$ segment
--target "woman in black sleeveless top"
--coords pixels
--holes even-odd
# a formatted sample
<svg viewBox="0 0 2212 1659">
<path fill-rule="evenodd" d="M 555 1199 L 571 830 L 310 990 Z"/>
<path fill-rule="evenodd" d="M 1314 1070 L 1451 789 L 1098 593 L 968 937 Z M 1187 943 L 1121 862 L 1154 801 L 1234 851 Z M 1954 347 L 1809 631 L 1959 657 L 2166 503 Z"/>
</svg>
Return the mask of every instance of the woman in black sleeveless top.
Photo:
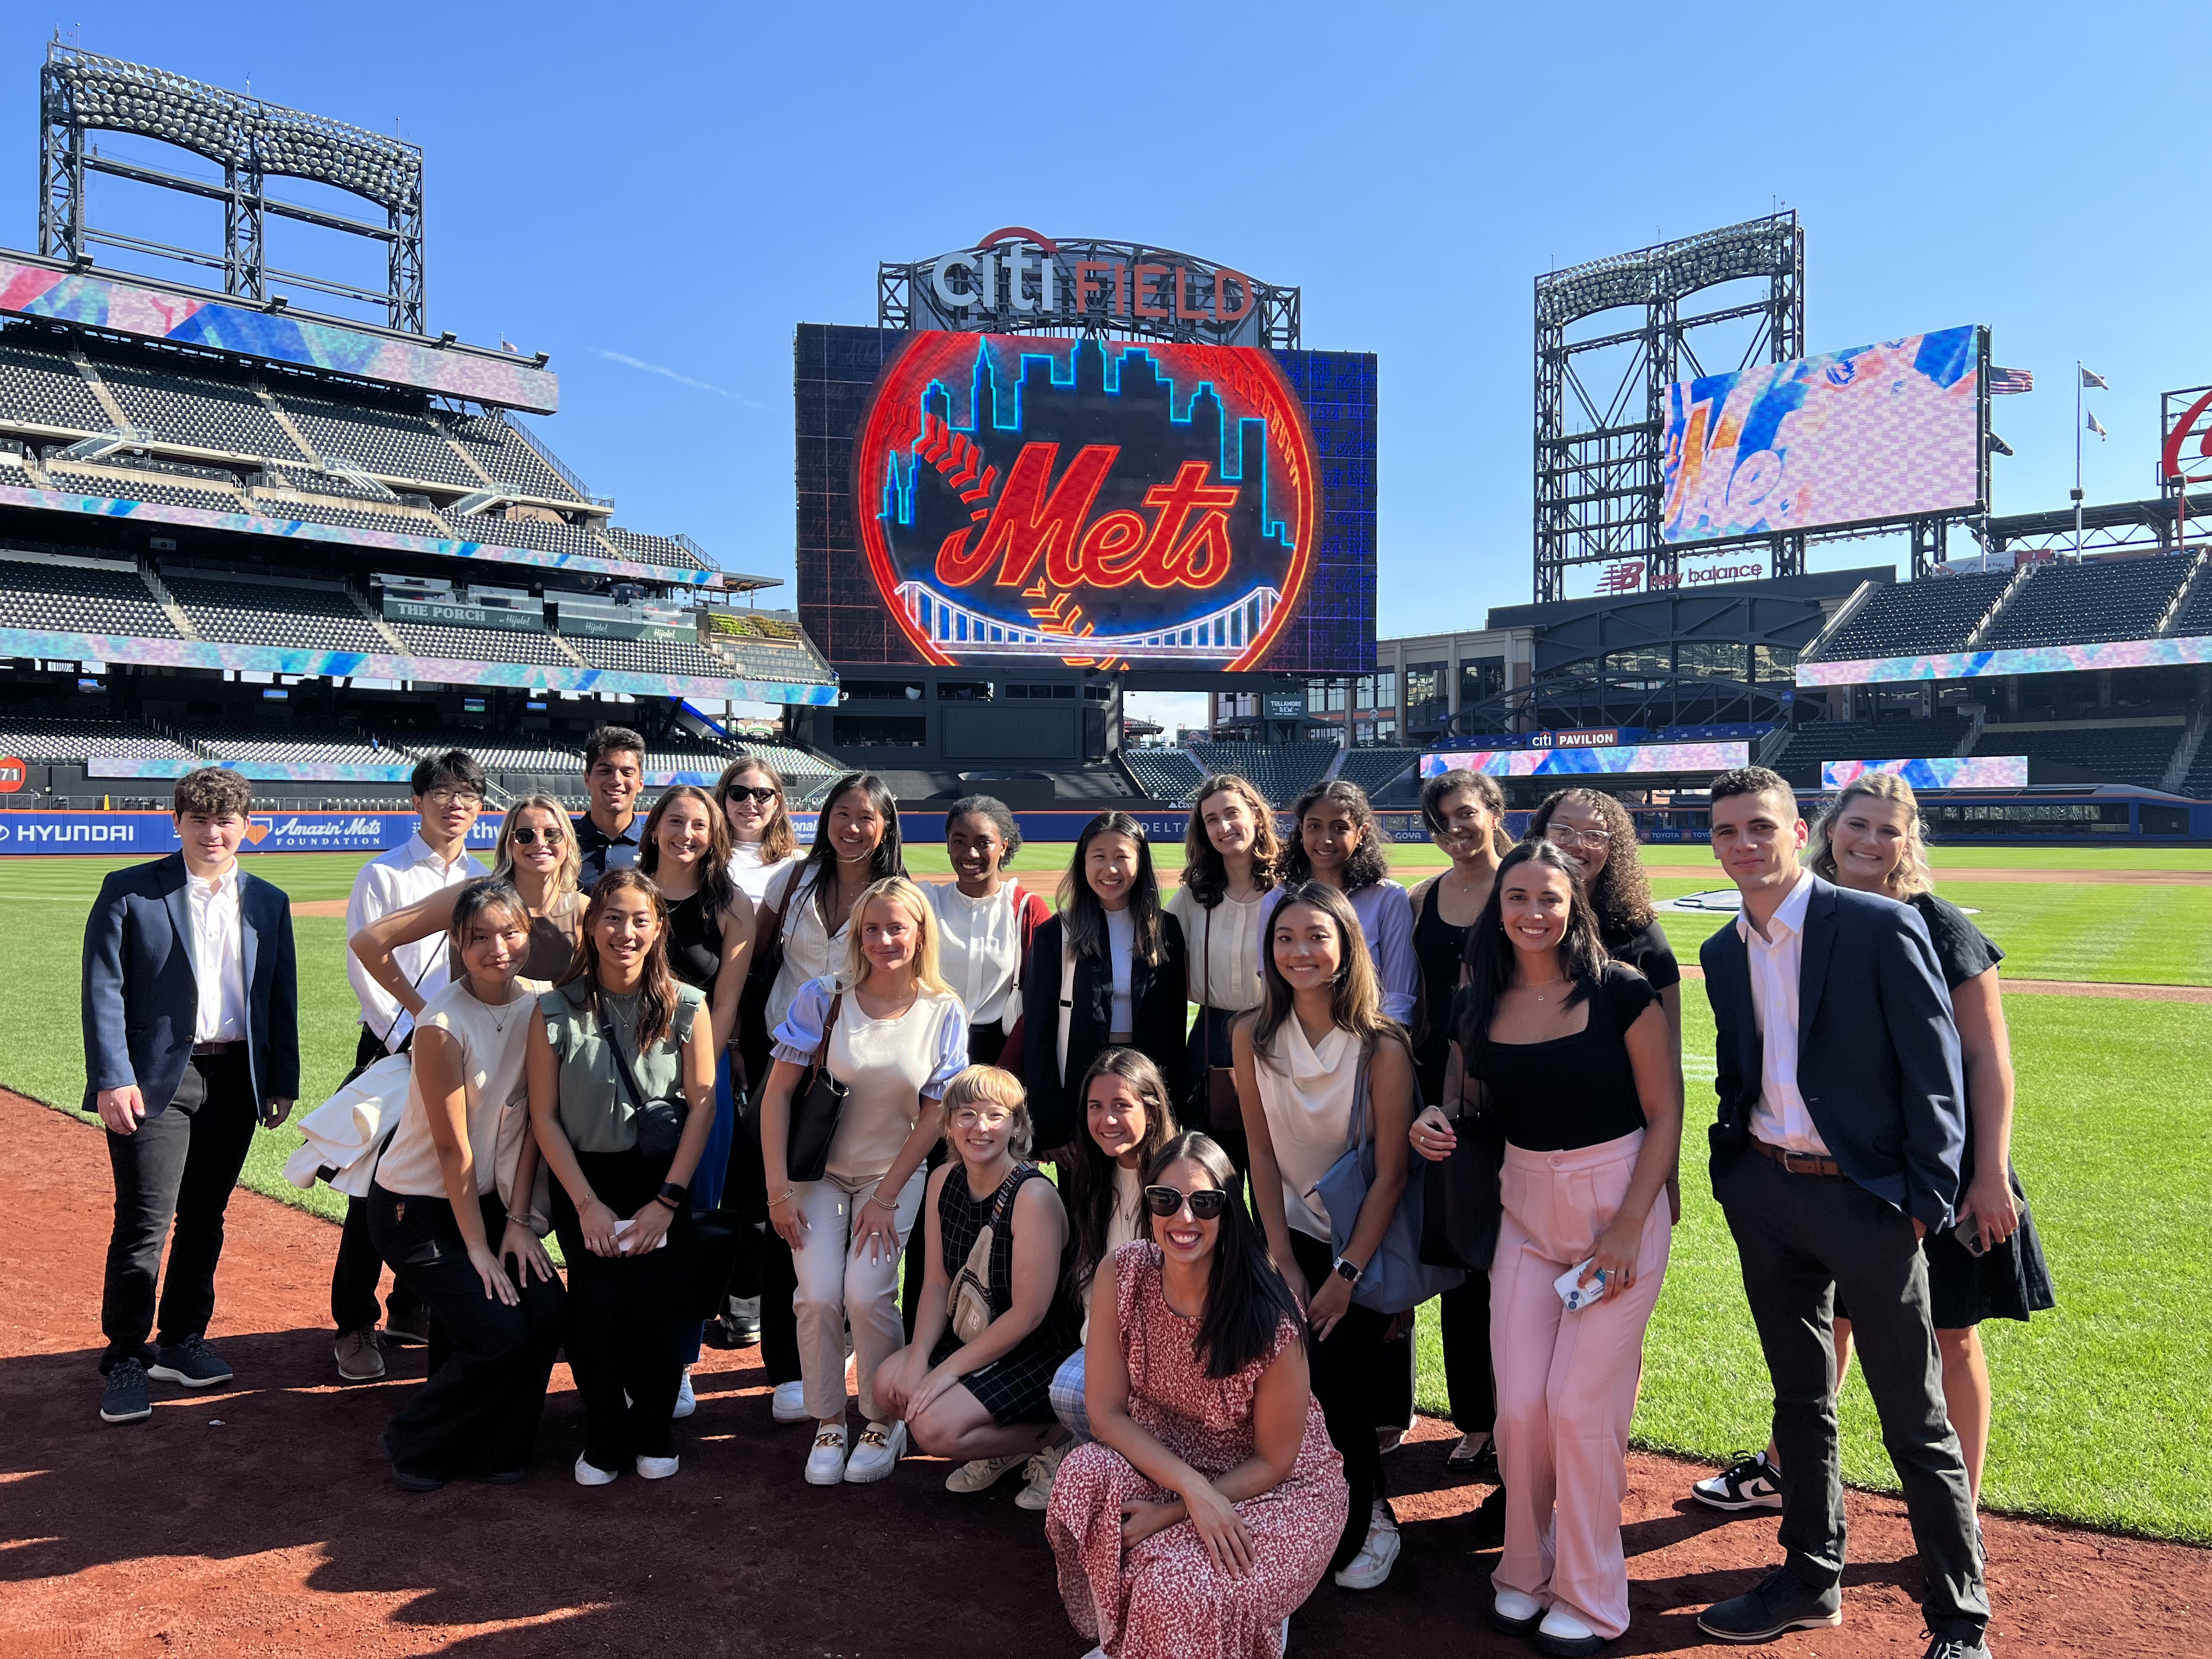
<svg viewBox="0 0 2212 1659">
<path fill-rule="evenodd" d="M 755 927 L 751 902 L 731 879 L 728 818 L 704 790 L 681 785 L 663 793 L 647 819 L 637 866 L 654 882 L 668 907 L 668 965 L 674 977 L 704 994 L 717 1060 L 714 1125 L 691 1184 L 690 1202 L 695 1214 L 720 1206 L 737 1123 L 729 1051 Z M 698 1358 L 704 1325 L 690 1327 L 685 1335 L 686 1370 L 675 1410 L 678 1418 L 689 1416 L 695 1407 L 688 1369 Z"/>
</svg>

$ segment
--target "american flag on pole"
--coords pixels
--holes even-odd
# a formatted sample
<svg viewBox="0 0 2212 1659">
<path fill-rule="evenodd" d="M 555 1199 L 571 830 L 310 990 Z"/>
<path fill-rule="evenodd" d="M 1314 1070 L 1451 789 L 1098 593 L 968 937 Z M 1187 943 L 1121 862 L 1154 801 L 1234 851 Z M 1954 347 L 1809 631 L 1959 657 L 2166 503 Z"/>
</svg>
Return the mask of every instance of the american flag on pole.
<svg viewBox="0 0 2212 1659">
<path fill-rule="evenodd" d="M 1991 395 L 2007 395 L 2031 392 L 2035 389 L 2033 371 L 1992 367 L 1989 377 L 1989 391 Z"/>
</svg>

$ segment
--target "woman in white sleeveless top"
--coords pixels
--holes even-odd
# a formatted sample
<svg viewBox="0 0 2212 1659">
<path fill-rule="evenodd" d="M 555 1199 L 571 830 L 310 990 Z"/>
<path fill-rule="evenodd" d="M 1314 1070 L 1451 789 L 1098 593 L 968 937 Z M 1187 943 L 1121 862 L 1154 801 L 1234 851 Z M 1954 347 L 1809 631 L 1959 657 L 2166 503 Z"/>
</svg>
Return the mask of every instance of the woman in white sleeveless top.
<svg viewBox="0 0 2212 1659">
<path fill-rule="evenodd" d="M 426 1001 L 416 1021 L 412 1085 L 400 1123 L 382 1156 L 368 1197 L 371 1237 L 394 1273 L 428 1305 L 450 1345 L 442 1362 L 386 1430 L 383 1442 L 399 1485 L 426 1492 L 462 1475 L 516 1480 L 526 1470 L 562 1325 L 564 1293 L 539 1239 L 547 1224 L 535 1210 L 540 1159 L 530 1130 L 525 1067 L 534 994 L 518 977 L 531 943 L 531 916 L 514 886 L 495 879 L 470 882 L 454 894 L 448 953 L 465 971 Z"/>
</svg>

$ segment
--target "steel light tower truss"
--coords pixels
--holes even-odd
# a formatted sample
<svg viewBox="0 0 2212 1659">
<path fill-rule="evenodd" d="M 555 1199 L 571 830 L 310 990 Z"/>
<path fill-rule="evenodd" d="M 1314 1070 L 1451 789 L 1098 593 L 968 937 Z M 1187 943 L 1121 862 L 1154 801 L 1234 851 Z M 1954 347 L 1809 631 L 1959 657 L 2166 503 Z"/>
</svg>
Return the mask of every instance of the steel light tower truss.
<svg viewBox="0 0 2212 1659">
<path fill-rule="evenodd" d="M 1645 587 L 1669 586 L 1678 576 L 1678 551 L 1660 540 L 1662 434 L 1667 387 L 1680 380 L 1804 356 L 1804 234 L 1793 210 L 1551 272 L 1535 282 L 1534 598 L 1540 602 L 1565 599 L 1565 572 L 1578 565 L 1639 561 Z M 1766 283 L 1764 297 L 1699 313 L 1685 312 L 1683 301 L 1706 289 L 1748 277 Z M 1566 330 L 1582 319 L 1624 307 L 1643 308 L 1641 326 L 1569 343 Z M 1718 337 L 1702 331 L 1747 319 L 1755 324 L 1736 362 L 1702 361 Z M 1588 354 L 1623 346 L 1633 348 L 1616 385 L 1591 384 L 1580 370 Z M 1769 538 L 1776 576 L 1803 571 L 1805 538 L 1793 534 Z"/>
<path fill-rule="evenodd" d="M 104 246 L 220 270 L 224 292 L 265 303 L 271 276 L 298 289 L 385 307 L 389 327 L 425 333 L 422 154 L 419 147 L 346 124 L 207 85 L 152 67 L 90 54 L 57 42 L 50 44 L 41 76 L 40 252 L 51 258 L 83 263 L 92 246 Z M 88 219 L 86 185 L 91 174 L 105 174 L 223 204 L 224 244 L 219 252 L 185 248 L 94 226 Z M 264 227 L 271 215 L 377 241 L 386 247 L 387 287 L 381 292 L 332 277 L 272 268 L 266 260 Z M 148 136 L 203 156 L 222 168 L 221 184 L 99 154 L 87 136 L 100 130 Z M 301 179 L 335 186 L 384 209 L 384 223 L 276 200 L 265 193 L 270 176 Z"/>
</svg>

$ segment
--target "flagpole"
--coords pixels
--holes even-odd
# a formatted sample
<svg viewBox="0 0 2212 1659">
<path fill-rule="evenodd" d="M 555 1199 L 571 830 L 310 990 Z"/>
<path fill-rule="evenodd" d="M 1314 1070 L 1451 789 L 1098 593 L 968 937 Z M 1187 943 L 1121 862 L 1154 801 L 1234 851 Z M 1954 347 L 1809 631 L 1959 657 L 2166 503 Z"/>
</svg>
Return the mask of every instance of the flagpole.
<svg viewBox="0 0 2212 1659">
<path fill-rule="evenodd" d="M 2075 514 L 2074 555 L 2077 561 L 2081 557 L 2083 531 L 2083 447 L 2084 412 L 2083 399 L 2085 381 L 2082 363 L 2077 359 L 2075 383 L 2076 398 L 2076 416 L 2075 425 L 2076 455 L 2076 477 L 2072 494 Z"/>
</svg>

